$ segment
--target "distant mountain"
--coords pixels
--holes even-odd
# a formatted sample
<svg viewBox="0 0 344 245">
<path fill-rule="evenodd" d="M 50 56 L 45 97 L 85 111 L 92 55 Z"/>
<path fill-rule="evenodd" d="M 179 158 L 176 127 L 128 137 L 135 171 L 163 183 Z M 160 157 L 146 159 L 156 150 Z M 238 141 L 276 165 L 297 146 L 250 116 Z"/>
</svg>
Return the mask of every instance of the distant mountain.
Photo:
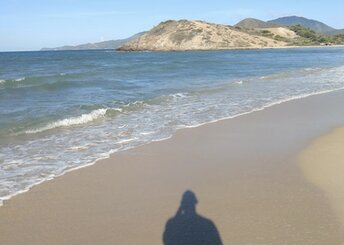
<svg viewBox="0 0 344 245">
<path fill-rule="evenodd" d="M 284 17 L 268 21 L 266 22 L 269 23 L 275 24 L 283 26 L 289 26 L 300 25 L 309 28 L 314 31 L 320 33 L 328 35 L 332 35 L 344 33 L 344 30 L 339 30 L 329 26 L 319 21 L 296 16 L 287 16 L 289 17 Z"/>
<path fill-rule="evenodd" d="M 118 50 L 127 51 L 174 51 L 197 50 L 216 50 L 239 49 L 266 48 L 280 47 L 288 45 L 283 41 L 272 39 L 273 34 L 269 37 L 256 34 L 250 34 L 228 25 L 223 25 L 205 22 L 206 21 L 174 20 L 170 20 L 161 23 L 140 37 L 133 40 L 121 46 Z"/>
<path fill-rule="evenodd" d="M 246 18 L 235 25 L 235 27 L 238 27 L 246 29 L 264 28 L 268 28 L 279 27 L 280 25 L 272 23 L 269 23 L 258 19 L 250 18 Z"/>
<path fill-rule="evenodd" d="M 94 43 L 90 43 L 77 45 L 73 46 L 72 45 L 68 45 L 60 47 L 52 48 L 42 48 L 41 51 L 49 51 L 68 50 L 80 50 L 99 49 L 116 49 L 124 44 L 141 36 L 146 33 L 144 32 L 140 32 L 130 37 L 125 39 L 113 40 L 106 41 Z"/>
</svg>

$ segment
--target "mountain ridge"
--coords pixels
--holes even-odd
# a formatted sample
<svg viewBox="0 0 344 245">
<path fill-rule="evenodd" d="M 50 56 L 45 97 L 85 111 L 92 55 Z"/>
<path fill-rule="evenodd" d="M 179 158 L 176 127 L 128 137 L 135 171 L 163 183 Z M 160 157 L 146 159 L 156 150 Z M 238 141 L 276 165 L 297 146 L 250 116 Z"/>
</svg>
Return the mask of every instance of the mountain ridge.
<svg viewBox="0 0 344 245">
<path fill-rule="evenodd" d="M 271 24 L 275 24 L 283 26 L 289 26 L 300 25 L 309 28 L 314 31 L 320 33 L 327 35 L 331 35 L 342 34 L 344 33 L 344 29 L 336 29 L 324 23 L 317 20 L 309 19 L 304 17 L 296 16 L 284 16 L 286 17 L 282 17 L 275 19 L 267 21 L 266 22 Z"/>
<path fill-rule="evenodd" d="M 42 48 L 41 51 L 53 51 L 72 50 L 85 50 L 104 49 L 115 49 L 130 41 L 135 39 L 139 37 L 145 33 L 146 32 L 140 32 L 128 38 L 123 39 L 111 40 L 99 42 L 92 43 L 88 43 L 76 45 L 67 45 L 59 47 L 49 48 Z"/>
<path fill-rule="evenodd" d="M 279 27 L 281 26 L 273 23 L 269 23 L 258 19 L 252 18 L 248 18 L 241 20 L 241 21 L 234 25 L 234 27 L 244 28 L 248 29 L 263 28 L 268 28 Z"/>
</svg>

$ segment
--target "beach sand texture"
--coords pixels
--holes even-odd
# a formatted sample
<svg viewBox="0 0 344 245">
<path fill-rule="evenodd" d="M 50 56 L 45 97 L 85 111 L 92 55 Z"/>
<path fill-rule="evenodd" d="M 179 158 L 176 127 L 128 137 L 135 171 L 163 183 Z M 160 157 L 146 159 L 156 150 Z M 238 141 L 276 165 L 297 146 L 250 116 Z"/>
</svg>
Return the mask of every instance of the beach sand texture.
<svg viewBox="0 0 344 245">
<path fill-rule="evenodd" d="M 344 227 L 344 127 L 338 128 L 327 134 L 317 139 L 302 152 L 299 157 L 300 165 L 305 175 L 309 181 L 323 191 L 330 201 L 337 215 L 336 215 L 341 225 L 341 231 Z"/>
<path fill-rule="evenodd" d="M 305 157 L 306 164 L 301 165 L 297 156 L 313 139 L 344 123 L 344 115 L 340 112 L 344 103 L 344 93 L 340 91 L 328 94 L 320 95 L 285 103 L 257 112 L 191 129 L 179 130 L 171 139 L 157 142 L 116 154 L 89 167 L 70 172 L 63 176 L 37 186 L 28 192 L 17 196 L 6 202 L 0 209 L 0 244 L 163 244 L 163 236 L 167 221 L 174 217 L 176 221 L 171 224 L 178 224 L 178 209 L 185 206 L 185 200 L 181 203 L 183 192 L 191 190 L 197 200 L 197 205 L 190 193 L 186 203 L 196 204 L 196 213 L 183 217 L 183 222 L 206 223 L 205 227 L 215 226 L 223 244 L 340 244 L 342 240 L 342 208 L 336 208 L 343 200 L 342 196 L 336 197 L 336 192 L 342 190 L 342 173 L 336 171 L 340 163 L 334 160 L 330 170 L 324 167 L 321 157 L 314 168 L 312 159 Z M 327 184 L 326 179 L 330 178 L 333 173 L 336 183 Z M 316 144 L 310 151 L 323 148 L 322 144 Z M 177 226 L 172 230 L 180 235 L 181 228 Z M 214 231 L 215 228 L 206 228 L 206 232 Z M 195 206 L 189 204 L 186 209 L 191 209 Z M 318 176 L 325 169 L 326 175 Z M 342 144 L 339 138 L 334 144 Z"/>
</svg>

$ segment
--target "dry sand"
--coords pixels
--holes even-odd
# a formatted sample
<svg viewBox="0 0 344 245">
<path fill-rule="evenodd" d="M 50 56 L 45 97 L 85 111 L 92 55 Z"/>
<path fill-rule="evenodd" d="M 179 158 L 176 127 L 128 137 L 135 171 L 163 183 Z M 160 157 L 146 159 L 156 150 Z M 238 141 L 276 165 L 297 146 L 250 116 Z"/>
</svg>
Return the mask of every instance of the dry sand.
<svg viewBox="0 0 344 245">
<path fill-rule="evenodd" d="M 149 245 L 162 244 L 162 237 L 167 220 L 175 215 L 179 207 L 182 194 L 187 190 L 192 190 L 198 200 L 197 213 L 211 220 L 216 227 L 224 244 L 340 244 L 342 240 L 341 217 L 331 198 L 331 187 L 314 180 L 305 178 L 303 170 L 314 168 L 309 165 L 301 169 L 297 157 L 298 153 L 315 138 L 344 123 L 344 115 L 341 111 L 344 103 L 344 92 L 335 92 L 330 94 L 315 96 L 274 106 L 270 108 L 233 119 L 229 119 L 192 129 L 179 130 L 171 139 L 150 144 L 124 152 L 112 155 L 109 159 L 103 160 L 92 166 L 71 172 L 63 176 L 37 186 L 28 192 L 17 196 L 6 202 L 0 209 L 0 244 L 118 244 Z M 337 164 L 333 164 L 333 169 L 326 178 L 336 171 Z M 319 164 L 318 170 L 324 168 Z"/>
<path fill-rule="evenodd" d="M 334 130 L 328 134 L 320 137 L 313 142 L 303 151 L 301 153 L 299 157 L 299 163 L 305 175 L 310 182 L 321 189 L 326 195 L 330 201 L 336 213 L 337 218 L 341 225 L 341 230 L 344 230 L 344 128 L 342 127 Z"/>
</svg>

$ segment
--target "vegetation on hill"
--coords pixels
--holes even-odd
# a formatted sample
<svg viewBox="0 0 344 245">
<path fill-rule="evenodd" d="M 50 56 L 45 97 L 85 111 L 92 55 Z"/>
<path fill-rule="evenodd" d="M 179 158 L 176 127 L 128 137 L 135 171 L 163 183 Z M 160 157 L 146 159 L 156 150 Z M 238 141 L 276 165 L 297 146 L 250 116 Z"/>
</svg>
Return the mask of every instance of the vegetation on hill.
<svg viewBox="0 0 344 245">
<path fill-rule="evenodd" d="M 295 26 L 290 26 L 289 29 L 295 32 L 299 37 L 292 41 L 292 45 L 311 45 L 330 44 L 344 44 L 344 35 L 342 34 L 331 36 L 318 33 L 311 29 L 300 25 L 293 25 Z"/>
<path fill-rule="evenodd" d="M 344 34 L 332 35 L 327 35 L 316 32 L 309 28 L 305 27 L 301 25 L 293 25 L 293 26 L 274 28 L 260 28 L 250 29 L 240 28 L 241 31 L 245 32 L 252 35 L 261 36 L 273 39 L 277 41 L 285 42 L 289 46 L 303 46 L 326 45 L 344 45 Z M 289 33 L 287 31 L 294 33 L 294 36 Z M 237 26 L 236 29 L 239 29 Z"/>
<path fill-rule="evenodd" d="M 241 28 L 240 30 L 249 34 L 257 36 L 260 36 L 273 39 L 273 40 L 278 41 L 284 42 L 289 45 L 297 36 L 294 32 L 289 29 L 285 27 L 277 27 L 273 28 L 267 28 L 247 29 L 243 29 Z"/>
</svg>

